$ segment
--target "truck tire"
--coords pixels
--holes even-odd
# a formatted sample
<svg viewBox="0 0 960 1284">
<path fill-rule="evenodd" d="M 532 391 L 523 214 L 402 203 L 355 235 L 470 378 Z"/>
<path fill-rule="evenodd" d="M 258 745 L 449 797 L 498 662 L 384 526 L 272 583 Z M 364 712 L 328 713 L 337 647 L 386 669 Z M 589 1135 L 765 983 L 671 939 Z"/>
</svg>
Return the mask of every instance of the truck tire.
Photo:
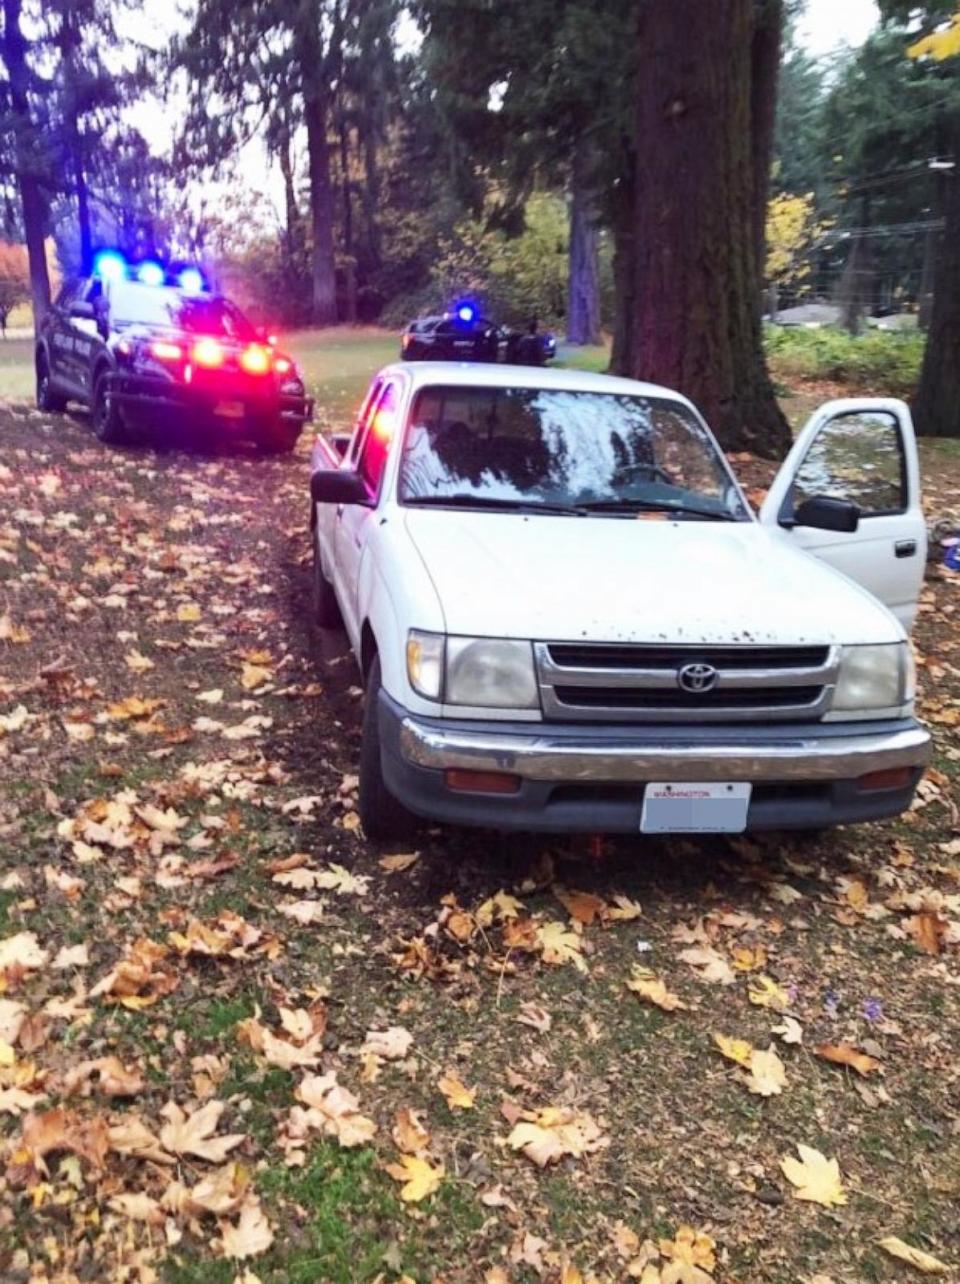
<svg viewBox="0 0 960 1284">
<path fill-rule="evenodd" d="M 120 444 L 126 440 L 125 425 L 115 404 L 109 396 L 109 371 L 102 371 L 95 379 L 91 408 L 91 419 L 94 432 L 98 439 L 105 444 Z"/>
<path fill-rule="evenodd" d="M 44 413 L 62 413 L 66 408 L 68 399 L 55 392 L 51 379 L 48 360 L 45 354 L 41 352 L 37 357 L 36 368 L 36 400 L 38 408 Z"/>
<path fill-rule="evenodd" d="M 325 628 L 335 628 L 341 626 L 342 618 L 333 586 L 324 575 L 316 530 L 312 534 L 312 580 L 311 584 L 313 615 L 317 624 Z"/>
<path fill-rule="evenodd" d="M 381 677 L 379 657 L 375 656 L 371 665 L 366 684 L 359 773 L 359 787 L 358 810 L 365 835 L 372 841 L 400 840 L 408 836 L 414 828 L 414 816 L 388 791 L 383 777 L 381 755 L 378 708 Z"/>
</svg>

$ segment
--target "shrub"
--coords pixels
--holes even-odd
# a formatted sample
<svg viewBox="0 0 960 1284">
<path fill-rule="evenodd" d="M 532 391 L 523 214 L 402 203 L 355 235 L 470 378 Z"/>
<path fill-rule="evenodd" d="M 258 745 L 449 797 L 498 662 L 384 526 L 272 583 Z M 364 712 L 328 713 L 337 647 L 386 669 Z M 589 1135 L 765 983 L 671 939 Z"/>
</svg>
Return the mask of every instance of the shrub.
<svg viewBox="0 0 960 1284">
<path fill-rule="evenodd" d="M 918 382 L 926 336 L 918 332 L 903 334 L 875 331 L 856 337 L 834 327 L 815 330 L 769 326 L 765 329 L 765 345 L 772 375 L 778 380 L 805 379 L 842 383 L 852 389 L 884 395 L 912 396 Z"/>
</svg>

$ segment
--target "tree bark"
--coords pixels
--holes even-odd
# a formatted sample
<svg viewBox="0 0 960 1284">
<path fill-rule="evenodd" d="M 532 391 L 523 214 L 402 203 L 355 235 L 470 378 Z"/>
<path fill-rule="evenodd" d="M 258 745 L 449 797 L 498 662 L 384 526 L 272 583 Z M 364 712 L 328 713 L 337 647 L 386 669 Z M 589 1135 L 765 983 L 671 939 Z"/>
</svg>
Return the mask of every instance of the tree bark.
<svg viewBox="0 0 960 1284">
<path fill-rule="evenodd" d="M 39 178 L 35 169 L 38 141 L 30 115 L 28 94 L 29 74 L 26 59 L 27 43 L 20 28 L 21 0 L 3 0 L 4 21 L 2 51 L 10 86 L 10 103 L 14 118 L 16 178 L 22 209 L 22 214 L 28 257 L 34 325 L 37 329 L 50 304 L 50 288 L 44 241 L 47 219 L 47 208 Z"/>
<path fill-rule="evenodd" d="M 598 217 L 592 171 L 585 145 L 582 141 L 576 147 L 573 160 L 571 182 L 568 289 L 566 336 L 568 342 L 575 345 L 595 345 L 601 343 L 598 246 Z"/>
<path fill-rule="evenodd" d="M 761 289 L 765 274 L 767 212 L 775 138 L 778 85 L 784 22 L 783 0 L 756 0 L 756 21 L 751 52 L 751 146 L 754 192 L 754 219 L 753 230 L 758 280 Z"/>
<path fill-rule="evenodd" d="M 331 60 L 323 51 L 319 16 L 313 4 L 303 4 L 295 37 L 295 49 L 303 96 L 304 123 L 307 137 L 312 239 L 312 293 L 311 320 L 317 325 L 335 324 L 337 317 L 334 239 L 334 187 L 331 175 L 331 161 L 328 137 L 328 120 L 331 101 L 328 67 Z M 333 53 L 339 58 L 339 49 Z"/>
<path fill-rule="evenodd" d="M 635 309 L 636 245 L 636 170 L 633 152 L 628 151 L 618 180 L 612 193 L 612 227 L 614 251 L 613 261 L 615 314 L 610 369 L 612 373 L 626 375 L 630 374 L 630 367 Z"/>
<path fill-rule="evenodd" d="M 756 0 L 716 0 L 704 22 L 702 0 L 675 0 L 642 5 L 638 48 L 643 58 L 643 73 L 638 79 L 634 302 L 627 362 L 629 374 L 683 391 L 699 405 L 726 450 L 749 450 L 772 458 L 783 454 L 790 445 L 790 433 L 775 398 L 762 351 L 752 121 L 752 56 Z"/>
<path fill-rule="evenodd" d="M 933 302 L 922 370 L 913 408 L 918 432 L 925 436 L 960 438 L 960 171 L 956 168 L 945 173 L 940 180 L 943 190 L 942 201 L 945 224 L 939 243 L 935 271 Z M 960 167 L 960 113 L 954 113 L 943 123 L 950 156 Z"/>
</svg>

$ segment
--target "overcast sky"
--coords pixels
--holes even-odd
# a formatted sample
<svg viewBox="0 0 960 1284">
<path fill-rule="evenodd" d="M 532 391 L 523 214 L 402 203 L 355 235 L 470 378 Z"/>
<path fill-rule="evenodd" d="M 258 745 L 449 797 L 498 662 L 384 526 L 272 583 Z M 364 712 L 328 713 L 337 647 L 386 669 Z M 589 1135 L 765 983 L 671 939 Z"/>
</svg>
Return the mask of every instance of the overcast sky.
<svg viewBox="0 0 960 1284">
<path fill-rule="evenodd" d="M 807 0 L 806 12 L 798 27 L 798 38 L 811 54 L 818 56 L 832 51 L 839 45 L 860 46 L 880 18 L 875 0 Z"/>
</svg>

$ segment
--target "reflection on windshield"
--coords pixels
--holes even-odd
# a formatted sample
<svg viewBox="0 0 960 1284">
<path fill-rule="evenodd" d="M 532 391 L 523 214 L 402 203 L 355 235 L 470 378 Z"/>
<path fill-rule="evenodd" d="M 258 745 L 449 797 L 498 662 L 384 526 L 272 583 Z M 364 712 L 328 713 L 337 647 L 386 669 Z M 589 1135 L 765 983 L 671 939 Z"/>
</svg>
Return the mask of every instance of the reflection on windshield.
<svg viewBox="0 0 960 1284">
<path fill-rule="evenodd" d="M 431 387 L 421 391 L 414 406 L 402 454 L 399 493 L 402 501 L 412 502 L 456 496 L 461 507 L 465 496 L 506 501 L 575 505 L 609 501 L 685 504 L 746 518 L 727 470 L 702 425 L 684 405 L 664 398 L 646 398 L 603 393 L 520 388 Z"/>
<path fill-rule="evenodd" d="M 139 324 L 179 329 L 220 338 L 249 341 L 257 337 L 253 326 L 234 305 L 222 298 L 187 298 L 179 290 L 169 287 L 144 285 L 137 282 L 125 282 L 111 291 L 110 304 L 112 319 L 115 324 Z"/>
</svg>

